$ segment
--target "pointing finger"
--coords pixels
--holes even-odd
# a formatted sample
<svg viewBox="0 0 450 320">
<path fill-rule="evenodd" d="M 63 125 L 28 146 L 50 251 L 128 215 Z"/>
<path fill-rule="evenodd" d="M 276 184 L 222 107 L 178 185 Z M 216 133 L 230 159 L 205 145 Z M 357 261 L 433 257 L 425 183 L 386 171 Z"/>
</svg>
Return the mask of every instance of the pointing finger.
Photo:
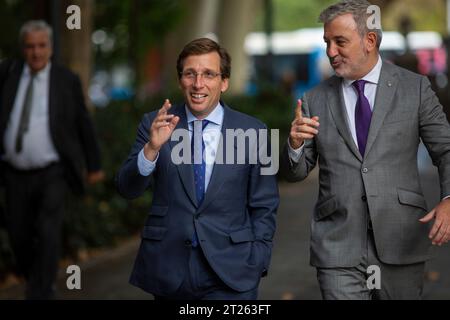
<svg viewBox="0 0 450 320">
<path fill-rule="evenodd" d="M 302 108 L 301 110 L 302 104 L 302 100 L 300 99 L 298 99 L 297 104 L 297 106 L 295 110 L 295 115 L 296 119 L 301 119 L 302 117 Z"/>
<path fill-rule="evenodd" d="M 169 99 L 165 99 L 164 103 L 160 110 L 159 111 L 160 114 L 165 114 L 171 106 L 170 100 Z"/>
</svg>

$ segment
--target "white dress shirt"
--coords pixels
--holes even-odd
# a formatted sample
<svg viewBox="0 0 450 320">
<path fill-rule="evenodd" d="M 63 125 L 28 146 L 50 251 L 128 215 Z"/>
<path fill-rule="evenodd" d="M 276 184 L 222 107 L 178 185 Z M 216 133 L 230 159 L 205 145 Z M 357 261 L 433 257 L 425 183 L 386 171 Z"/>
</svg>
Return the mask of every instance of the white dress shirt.
<svg viewBox="0 0 450 320">
<path fill-rule="evenodd" d="M 358 97 L 356 89 L 351 85 L 355 80 L 344 79 L 341 83 L 347 117 L 347 123 L 356 146 L 358 146 L 355 122 L 355 110 Z M 378 60 L 376 64 L 369 73 L 359 80 L 367 80 L 364 90 L 364 94 L 368 100 L 372 111 L 373 111 L 376 92 L 382 66 L 382 60 L 380 56 L 378 56 Z M 294 149 L 291 147 L 288 138 L 288 150 L 291 161 L 298 162 L 303 152 L 303 144 L 299 149 Z"/>
<path fill-rule="evenodd" d="M 345 107 L 347 112 L 347 123 L 356 146 L 358 146 L 355 123 L 355 111 L 357 100 L 358 99 L 356 90 L 351 84 L 356 80 L 343 79 L 341 85 L 345 103 Z M 378 56 L 378 61 L 371 71 L 361 79 L 368 81 L 365 85 L 364 94 L 368 100 L 372 111 L 373 112 L 377 86 L 379 81 L 382 65 L 382 60 L 380 56 Z M 303 151 L 304 145 L 297 149 L 293 149 L 290 144 L 288 138 L 288 153 L 291 160 L 292 161 L 297 163 L 302 155 Z M 446 195 L 442 200 L 450 198 L 450 195 Z"/>
<path fill-rule="evenodd" d="M 205 191 L 206 191 L 210 181 L 218 146 L 219 144 L 223 120 L 224 114 L 224 109 L 219 103 L 209 115 L 204 120 L 208 120 L 209 122 L 203 131 L 203 138 L 205 146 Z M 159 153 L 154 161 L 151 161 L 146 158 L 144 154 L 144 148 L 139 152 L 137 162 L 139 171 L 142 176 L 147 176 L 151 174 L 156 167 L 156 163 L 159 157 Z M 193 127 L 193 121 L 198 120 L 189 110 L 186 105 L 185 107 L 190 139 L 192 139 Z"/>
<path fill-rule="evenodd" d="M 49 87 L 51 63 L 48 63 L 46 67 L 40 71 L 35 75 L 33 91 L 32 105 L 30 113 L 29 126 L 28 130 L 23 137 L 23 147 L 21 153 L 16 153 L 15 148 L 17 133 L 25 98 L 26 91 L 31 77 L 30 68 L 25 64 L 23 69 L 14 103 L 4 137 L 4 144 L 5 152 L 2 158 L 17 169 L 25 170 L 43 168 L 50 164 L 59 160 L 59 156 L 54 145 L 50 134 L 49 113 Z"/>
</svg>

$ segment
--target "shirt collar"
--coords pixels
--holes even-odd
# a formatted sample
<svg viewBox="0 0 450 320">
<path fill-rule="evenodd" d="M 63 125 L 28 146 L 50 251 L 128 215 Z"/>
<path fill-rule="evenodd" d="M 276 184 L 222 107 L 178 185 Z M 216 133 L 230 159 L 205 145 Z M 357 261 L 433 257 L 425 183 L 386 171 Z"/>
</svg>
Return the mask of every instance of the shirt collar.
<svg viewBox="0 0 450 320">
<path fill-rule="evenodd" d="M 208 121 L 220 126 L 222 125 L 223 120 L 224 110 L 223 106 L 219 102 L 215 108 L 213 110 L 204 120 L 208 120 Z M 198 120 L 190 111 L 186 104 L 185 107 L 187 119 L 187 122 L 190 123 L 196 120 Z"/>
<path fill-rule="evenodd" d="M 364 80 L 370 83 L 377 84 L 378 84 L 379 79 L 381 72 L 382 64 L 382 60 L 380 55 L 378 55 L 378 60 L 376 64 L 369 73 L 368 73 L 363 77 L 359 80 Z M 352 80 L 344 79 L 343 84 L 347 87 L 351 86 L 352 84 L 355 80 Z"/>
<path fill-rule="evenodd" d="M 49 61 L 45 67 L 36 74 L 35 79 L 41 80 L 45 80 L 48 79 L 51 66 L 51 62 Z M 25 63 L 24 70 L 24 75 L 28 77 L 29 76 L 31 75 L 31 70 L 28 65 L 28 64 Z"/>
</svg>

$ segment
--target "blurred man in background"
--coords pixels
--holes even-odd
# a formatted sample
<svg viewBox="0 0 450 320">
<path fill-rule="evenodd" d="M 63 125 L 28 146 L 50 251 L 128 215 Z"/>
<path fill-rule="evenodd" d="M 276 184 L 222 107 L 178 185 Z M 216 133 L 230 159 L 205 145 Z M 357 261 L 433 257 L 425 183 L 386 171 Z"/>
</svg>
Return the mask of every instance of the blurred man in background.
<svg viewBox="0 0 450 320">
<path fill-rule="evenodd" d="M 47 299 L 55 297 L 55 284 L 58 268 L 58 260 L 60 252 L 60 237 L 66 192 L 69 186 L 77 195 L 84 191 L 84 178 L 91 184 L 102 180 L 104 175 L 100 167 L 100 152 L 93 126 L 86 108 L 79 78 L 68 70 L 51 62 L 52 48 L 52 30 L 48 24 L 43 21 L 29 21 L 22 26 L 19 38 L 24 60 L 6 60 L 0 66 L 0 137 L 1 169 L 2 178 L 5 189 L 5 219 L 19 273 L 25 276 L 27 281 L 26 298 L 31 299 Z M 83 169 L 87 166 L 87 175 Z"/>
</svg>

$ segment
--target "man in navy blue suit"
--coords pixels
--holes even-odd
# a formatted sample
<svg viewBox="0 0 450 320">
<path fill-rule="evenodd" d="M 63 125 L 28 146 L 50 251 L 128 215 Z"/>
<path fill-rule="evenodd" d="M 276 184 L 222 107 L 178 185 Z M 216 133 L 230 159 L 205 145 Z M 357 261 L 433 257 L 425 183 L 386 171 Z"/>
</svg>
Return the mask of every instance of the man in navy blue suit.
<svg viewBox="0 0 450 320">
<path fill-rule="evenodd" d="M 139 197 L 150 187 L 153 191 L 153 202 L 142 233 L 142 240 L 131 277 L 131 283 L 154 295 L 156 299 L 256 299 L 259 282 L 269 267 L 275 224 L 275 217 L 279 202 L 278 189 L 275 175 L 264 173 L 262 161 L 251 161 L 252 156 L 250 138 L 242 145 L 235 143 L 240 135 L 267 130 L 263 123 L 252 117 L 233 110 L 220 100 L 221 93 L 227 90 L 231 71 L 231 59 L 226 50 L 210 39 L 200 38 L 187 44 L 178 57 L 177 66 L 179 84 L 186 102 L 172 107 L 168 99 L 158 111 L 145 114 L 139 127 L 135 143 L 128 158 L 117 175 L 117 187 L 120 194 L 129 199 Z M 258 146 L 268 144 L 264 137 L 258 140 Z M 173 138 L 180 133 L 185 138 L 180 142 Z M 192 161 L 179 161 L 178 156 Z M 229 137 L 230 131 L 238 134 Z"/>
</svg>

